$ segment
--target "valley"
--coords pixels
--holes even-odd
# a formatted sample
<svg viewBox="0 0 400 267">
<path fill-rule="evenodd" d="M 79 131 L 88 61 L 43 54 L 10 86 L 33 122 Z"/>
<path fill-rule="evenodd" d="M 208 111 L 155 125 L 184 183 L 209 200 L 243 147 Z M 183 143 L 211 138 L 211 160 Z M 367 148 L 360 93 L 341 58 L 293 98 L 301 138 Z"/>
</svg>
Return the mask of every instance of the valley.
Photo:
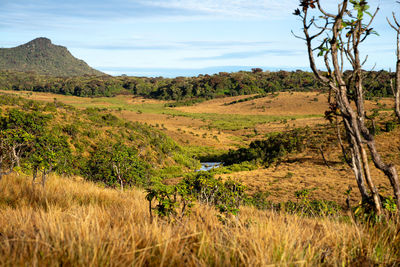
<svg viewBox="0 0 400 267">
<path fill-rule="evenodd" d="M 319 92 L 283 92 L 269 95 L 258 99 L 230 104 L 241 99 L 249 98 L 249 96 L 229 97 L 205 101 L 191 106 L 170 108 L 166 105 L 175 101 L 156 100 L 126 95 L 111 97 L 88 98 L 82 97 L 57 95 L 48 93 L 21 91 L 4 91 L 0 93 L 15 95 L 31 100 L 53 103 L 61 102 L 83 110 L 87 108 L 99 108 L 110 112 L 123 120 L 142 123 L 161 131 L 170 137 L 197 158 L 211 158 L 229 150 L 247 146 L 251 141 L 263 139 L 270 133 L 289 131 L 293 129 L 307 127 L 319 134 L 334 129 L 323 116 L 327 105 L 327 95 Z M 340 147 L 333 134 L 328 143 L 318 143 L 302 152 L 290 154 L 276 165 L 266 168 L 260 165 L 255 170 L 239 171 L 216 175 L 224 179 L 232 178 L 246 185 L 250 194 L 267 191 L 269 200 L 275 203 L 292 200 L 298 190 L 311 189 L 310 198 L 334 201 L 345 208 L 346 192 L 351 186 L 352 190 L 350 197 L 351 204 L 356 205 L 360 198 L 351 168 L 341 161 Z M 400 147 L 399 128 L 392 132 L 379 134 L 377 138 L 385 158 L 389 158 L 400 164 L 400 153 L 392 153 L 390 147 Z M 386 108 L 394 104 L 391 98 L 377 98 L 366 102 L 367 109 L 380 108 L 381 117 L 385 121 L 390 114 Z M 379 171 L 373 168 L 372 172 L 382 193 L 390 194 L 390 184 Z M 168 183 L 173 184 L 181 180 L 168 177 Z M 324 147 L 323 158 L 319 146 Z"/>
</svg>

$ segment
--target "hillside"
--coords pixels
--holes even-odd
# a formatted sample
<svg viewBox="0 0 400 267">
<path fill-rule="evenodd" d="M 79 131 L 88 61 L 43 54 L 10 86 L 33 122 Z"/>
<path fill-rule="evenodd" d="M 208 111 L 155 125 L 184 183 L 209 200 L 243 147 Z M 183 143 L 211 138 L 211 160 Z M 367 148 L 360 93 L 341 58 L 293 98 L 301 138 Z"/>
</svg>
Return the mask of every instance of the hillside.
<svg viewBox="0 0 400 267">
<path fill-rule="evenodd" d="M 0 48 L 0 70 L 8 70 L 28 72 L 29 71 L 51 76 L 66 76 L 103 75 L 105 74 L 92 68 L 82 60 L 77 59 L 70 53 L 66 47 L 56 45 L 52 44 L 50 39 L 45 38 L 37 38 L 25 44 L 12 48 Z"/>
<path fill-rule="evenodd" d="M 29 173 L 42 172 L 47 175 L 43 170 L 47 169 L 65 175 L 80 175 L 89 180 L 101 182 L 111 187 L 120 186 L 115 169 L 111 162 L 116 162 L 126 164 L 124 185 L 145 185 L 157 180 L 163 169 L 171 167 L 181 171 L 197 167 L 197 161 L 188 157 L 179 145 L 160 131 L 141 123 L 129 122 L 119 119 L 106 109 L 93 108 L 79 109 L 64 104 L 55 100 L 51 103 L 29 100 L 10 95 L 4 94 L 0 96 L 0 125 L 1 141 L 18 143 L 21 149 L 19 154 L 21 170 Z M 7 160 L 7 156 L 0 163 L 0 167 L 4 171 Z M 8 155 L 3 150 L 1 156 Z"/>
</svg>

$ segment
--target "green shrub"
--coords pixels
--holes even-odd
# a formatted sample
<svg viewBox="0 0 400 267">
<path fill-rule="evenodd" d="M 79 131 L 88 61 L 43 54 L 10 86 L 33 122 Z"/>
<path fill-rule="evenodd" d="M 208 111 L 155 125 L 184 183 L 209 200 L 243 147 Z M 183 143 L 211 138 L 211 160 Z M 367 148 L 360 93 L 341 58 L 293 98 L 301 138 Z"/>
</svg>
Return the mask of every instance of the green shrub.
<svg viewBox="0 0 400 267">
<path fill-rule="evenodd" d="M 385 123 L 385 130 L 386 132 L 390 132 L 394 130 L 397 126 L 397 123 L 393 121 L 389 121 Z"/>
<path fill-rule="evenodd" d="M 180 183 L 175 186 L 168 186 L 157 184 L 147 189 L 147 194 L 146 198 L 149 202 L 150 213 L 150 217 L 152 217 L 152 209 L 157 214 L 164 217 L 177 216 L 180 209 L 180 216 L 188 214 L 195 200 L 205 204 L 214 206 L 219 212 L 224 213 L 237 214 L 240 206 L 246 200 L 245 187 L 241 184 L 232 180 L 223 181 L 219 179 L 215 179 L 211 173 L 207 172 L 198 172 L 187 175 Z M 156 206 L 153 208 L 152 202 L 156 202 Z"/>
<path fill-rule="evenodd" d="M 222 161 L 227 165 L 243 162 L 243 161 L 258 162 L 268 165 L 280 159 L 291 152 L 302 151 L 305 147 L 305 142 L 306 138 L 309 133 L 309 129 L 296 129 L 285 133 L 277 133 L 271 134 L 264 140 L 253 141 L 248 148 L 242 148 L 235 151 L 230 150 L 227 154 L 222 157 Z"/>
</svg>

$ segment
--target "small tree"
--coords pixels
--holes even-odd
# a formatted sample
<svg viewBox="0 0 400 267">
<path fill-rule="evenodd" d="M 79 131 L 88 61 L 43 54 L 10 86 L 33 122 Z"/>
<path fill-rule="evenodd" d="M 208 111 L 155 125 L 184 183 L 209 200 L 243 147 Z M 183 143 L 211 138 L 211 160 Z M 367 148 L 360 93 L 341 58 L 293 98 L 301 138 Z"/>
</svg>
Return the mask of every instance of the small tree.
<svg viewBox="0 0 400 267">
<path fill-rule="evenodd" d="M 366 60 L 361 61 L 359 46 L 366 40 L 369 35 L 374 34 L 374 30 L 370 27 L 379 9 L 376 10 L 373 14 L 369 13 L 369 7 L 366 0 L 344 0 L 339 3 L 337 13 L 332 14 L 323 9 L 319 0 L 300 0 L 300 9 L 295 10 L 294 14 L 302 19 L 304 37 L 299 37 L 306 42 L 310 66 L 317 79 L 329 87 L 334 94 L 334 100 L 330 100 L 331 113 L 341 118 L 345 128 L 351 156 L 349 163 L 354 172 L 363 201 L 372 200 L 377 214 L 382 213 L 382 205 L 378 191 L 373 181 L 370 170 L 367 152 L 364 146 L 367 146 L 374 165 L 386 175 L 390 181 L 396 200 L 397 208 L 400 209 L 400 187 L 396 169 L 393 164 L 384 162 L 378 152 L 373 135 L 366 125 L 366 112 L 364 104 L 364 92 L 362 83 L 364 74 L 362 68 Z M 315 54 L 323 59 L 326 69 L 325 73 L 320 72 L 316 67 Z M 352 68 L 348 75 L 344 75 L 344 63 L 349 63 Z M 318 16 L 309 15 L 315 10 Z M 312 44 L 319 38 L 317 45 Z M 367 189 L 368 185 L 370 194 Z"/>
<path fill-rule="evenodd" d="M 143 184 L 143 179 L 146 175 L 149 166 L 138 158 L 136 150 L 121 143 L 115 143 L 117 144 L 99 146 L 92 152 L 88 162 L 87 171 L 89 178 L 95 181 L 100 181 L 112 186 L 118 183 L 122 191 L 125 185 Z"/>
<path fill-rule="evenodd" d="M 41 136 L 36 137 L 32 150 L 30 154 L 30 161 L 32 165 L 33 173 L 33 177 L 32 184 L 34 185 L 36 179 L 39 171 L 41 173 L 42 177 L 41 183 L 44 188 L 48 174 L 60 166 L 71 153 L 69 145 L 65 137 L 61 136 L 59 137 L 48 133 Z"/>
<path fill-rule="evenodd" d="M 141 177 L 144 173 L 144 166 L 140 162 L 137 157 L 136 151 L 120 143 L 117 143 L 112 147 L 111 162 L 114 173 L 118 180 L 120 184 L 121 191 L 123 192 L 124 184 L 136 184 Z"/>
</svg>

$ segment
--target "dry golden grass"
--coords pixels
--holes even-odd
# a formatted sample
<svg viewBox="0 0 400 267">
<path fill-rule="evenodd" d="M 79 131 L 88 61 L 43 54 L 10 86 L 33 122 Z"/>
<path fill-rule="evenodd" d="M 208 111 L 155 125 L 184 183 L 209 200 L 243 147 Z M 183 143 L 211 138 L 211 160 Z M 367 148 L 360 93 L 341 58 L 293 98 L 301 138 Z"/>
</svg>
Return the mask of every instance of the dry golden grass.
<svg viewBox="0 0 400 267">
<path fill-rule="evenodd" d="M 213 208 L 197 205 L 191 215 L 180 221 L 169 221 L 162 219 L 157 219 L 150 225 L 143 191 L 137 190 L 129 190 L 122 193 L 116 190 L 102 188 L 91 183 L 52 176 L 44 190 L 39 187 L 32 188 L 28 177 L 14 174 L 3 178 L 0 182 L 0 266 L 7 266 L 154 266 L 294 266 L 337 265 L 360 266 L 364 264 L 375 264 L 395 266 L 399 264 L 400 234 L 398 222 L 370 227 L 357 224 L 351 221 L 345 222 L 339 218 L 308 218 L 255 210 L 251 208 L 243 208 L 238 218 L 228 218 L 224 224 L 220 222 Z"/>
<path fill-rule="evenodd" d="M 166 115 L 164 114 L 155 114 L 143 113 L 139 114 L 136 112 L 126 110 L 117 112 L 113 114 L 129 121 L 135 121 L 149 124 L 158 128 L 179 143 L 183 145 L 207 146 L 217 148 L 230 148 L 232 144 L 239 143 L 230 139 L 231 134 L 214 129 L 208 130 L 206 127 L 207 123 L 200 120 L 187 117 Z M 219 138 L 215 140 L 214 135 Z"/>
<path fill-rule="evenodd" d="M 228 105 L 224 105 L 240 99 L 244 99 L 255 95 L 249 95 L 221 98 L 207 101 L 191 106 L 176 107 L 175 109 L 190 113 L 207 113 L 230 114 L 253 115 L 273 115 L 277 116 L 288 115 L 303 115 L 324 114 L 328 106 L 328 95 L 324 93 L 314 92 L 281 92 L 276 95 L 271 94 L 265 97 L 239 103 Z M 366 108 L 369 109 L 377 106 L 374 101 L 366 101 Z M 389 99 L 382 99 L 378 102 L 382 104 L 392 105 L 393 100 Z"/>
<path fill-rule="evenodd" d="M 309 197 L 313 199 L 334 201 L 344 207 L 346 198 L 345 192 L 351 187 L 352 191 L 350 195 L 350 200 L 352 205 L 358 204 L 361 198 L 353 172 L 351 168 L 341 160 L 343 156 L 339 145 L 334 142 L 325 144 L 315 144 L 322 145 L 325 158 L 328 162 L 328 166 L 323 159 L 320 151 L 311 151 L 308 149 L 302 153 L 293 154 L 283 158 L 281 162 L 268 168 L 262 168 L 251 171 L 236 172 L 232 174 L 219 175 L 225 180 L 229 177 L 239 181 L 246 185 L 251 192 L 266 191 L 271 193 L 268 199 L 274 202 L 281 202 L 293 199 L 296 191 L 304 189 L 313 189 Z M 400 129 L 397 128 L 389 133 L 383 132 L 376 136 L 376 140 L 377 146 L 382 157 L 385 161 L 400 166 Z M 373 165 L 372 159 L 370 161 L 370 169 L 373 180 L 381 195 L 386 196 L 393 195 L 393 190 L 387 177 Z"/>
<path fill-rule="evenodd" d="M 346 207 L 346 197 L 345 192 L 351 187 L 350 201 L 352 205 L 358 204 L 361 198 L 352 170 L 347 165 L 341 164 L 331 164 L 335 169 L 330 168 L 326 166 L 323 160 L 316 155 L 311 156 L 302 154 L 289 157 L 288 162 L 284 162 L 275 167 L 258 169 L 251 171 L 245 171 L 228 174 L 220 175 L 221 178 L 226 179 L 229 177 L 240 181 L 247 186 L 250 192 L 264 191 L 270 193 L 268 199 L 276 203 L 295 199 L 295 192 L 304 189 L 311 190 L 310 197 L 312 199 L 334 201 L 343 207 Z M 392 192 L 389 181 L 382 173 L 373 168 L 372 174 L 381 194 L 391 196 Z"/>
<path fill-rule="evenodd" d="M 280 92 L 278 96 L 269 95 L 265 97 L 249 101 L 228 105 L 225 104 L 252 96 L 252 95 L 215 99 L 200 103 L 193 106 L 183 107 L 178 107 L 176 109 L 190 113 L 208 113 L 231 114 L 254 115 L 274 115 L 278 116 L 287 115 L 298 115 L 323 114 L 326 109 L 327 103 L 327 98 L 325 94 L 321 94 L 314 92 L 295 92 L 291 93 L 287 92 Z M 313 101 L 314 97 L 318 99 L 318 101 Z"/>
</svg>

